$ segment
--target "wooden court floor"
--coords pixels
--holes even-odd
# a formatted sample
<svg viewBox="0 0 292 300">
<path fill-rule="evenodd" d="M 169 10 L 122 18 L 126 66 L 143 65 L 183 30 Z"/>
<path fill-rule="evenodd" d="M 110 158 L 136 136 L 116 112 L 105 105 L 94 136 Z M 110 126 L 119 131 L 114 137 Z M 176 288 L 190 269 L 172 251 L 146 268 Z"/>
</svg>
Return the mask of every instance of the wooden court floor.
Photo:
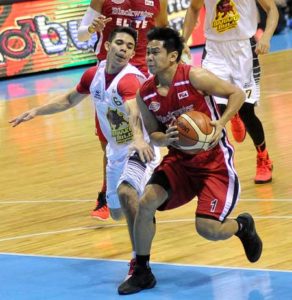
<svg viewBox="0 0 292 300">
<path fill-rule="evenodd" d="M 113 221 L 102 222 L 90 218 L 89 214 L 94 205 L 94 200 L 102 181 L 101 150 L 94 134 L 93 109 L 89 99 L 70 111 L 51 116 L 41 117 L 15 128 L 8 125 L 8 120 L 26 110 L 51 99 L 58 92 L 53 90 L 51 94 L 43 94 L 5 101 L 0 101 L 0 141 L 1 145 L 0 160 L 1 167 L 0 180 L 0 252 L 117 259 L 130 259 L 130 250 L 127 231 L 124 221 L 117 223 Z M 274 164 L 273 183 L 256 186 L 252 181 L 255 174 L 256 154 L 249 136 L 243 144 L 233 143 L 236 149 L 235 164 L 240 177 L 242 188 L 241 200 L 231 216 L 236 217 L 240 212 L 247 211 L 255 217 L 258 230 L 264 242 L 264 252 L 260 261 L 252 265 L 246 261 L 242 247 L 236 237 L 224 242 L 209 242 L 198 236 L 194 228 L 194 216 L 196 201 L 176 210 L 161 213 L 157 213 L 157 231 L 152 250 L 152 260 L 158 262 L 171 262 L 189 264 L 292 270 L 292 186 L 291 182 L 292 164 L 292 50 L 269 54 L 262 58 L 262 101 L 256 112 L 264 124 L 269 152 Z M 51 81 L 56 76 L 51 74 Z"/>
</svg>

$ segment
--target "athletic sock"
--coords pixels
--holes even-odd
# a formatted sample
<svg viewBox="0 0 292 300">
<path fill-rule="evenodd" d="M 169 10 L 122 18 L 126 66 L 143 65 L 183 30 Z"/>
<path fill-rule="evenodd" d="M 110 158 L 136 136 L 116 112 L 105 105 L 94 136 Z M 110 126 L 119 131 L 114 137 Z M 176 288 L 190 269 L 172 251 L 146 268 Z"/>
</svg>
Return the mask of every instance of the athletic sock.
<svg viewBox="0 0 292 300">
<path fill-rule="evenodd" d="M 147 269 L 149 268 L 149 265 L 150 255 L 136 255 L 136 262 L 137 266 L 141 266 L 142 268 Z"/>
<path fill-rule="evenodd" d="M 258 153 L 263 152 L 266 150 L 266 145 L 265 141 L 259 145 L 255 145 L 256 149 Z"/>
</svg>

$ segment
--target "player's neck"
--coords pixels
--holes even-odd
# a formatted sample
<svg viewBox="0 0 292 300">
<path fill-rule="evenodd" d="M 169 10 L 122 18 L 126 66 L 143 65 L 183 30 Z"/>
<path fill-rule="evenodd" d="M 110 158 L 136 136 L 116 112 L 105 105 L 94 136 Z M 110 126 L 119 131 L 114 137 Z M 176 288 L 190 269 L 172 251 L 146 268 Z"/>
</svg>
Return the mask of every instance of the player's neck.
<svg viewBox="0 0 292 300">
<path fill-rule="evenodd" d="M 108 74 L 117 74 L 126 66 L 117 66 L 110 63 L 107 63 L 106 65 L 105 72 Z"/>
<path fill-rule="evenodd" d="M 161 72 L 157 73 L 156 76 L 156 84 L 158 88 L 161 87 L 168 86 L 168 87 L 172 84 L 174 76 L 175 76 L 178 64 L 174 64 L 174 65 L 169 66 Z"/>
</svg>

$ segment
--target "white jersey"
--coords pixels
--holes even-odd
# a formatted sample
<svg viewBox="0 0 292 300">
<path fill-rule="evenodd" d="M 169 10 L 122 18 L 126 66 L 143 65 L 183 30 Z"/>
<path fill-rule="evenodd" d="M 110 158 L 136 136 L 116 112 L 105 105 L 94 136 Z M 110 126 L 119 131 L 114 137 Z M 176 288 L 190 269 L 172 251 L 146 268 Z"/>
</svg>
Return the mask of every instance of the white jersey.
<svg viewBox="0 0 292 300">
<path fill-rule="evenodd" d="M 255 35 L 257 29 L 258 19 L 258 12 L 255 0 L 205 0 L 206 15 L 205 20 L 205 36 L 207 40 L 220 41 L 241 40 L 248 39 Z"/>
<path fill-rule="evenodd" d="M 115 161 L 124 159 L 128 153 L 128 146 L 132 140 L 133 134 L 129 124 L 128 115 L 125 108 L 122 97 L 118 93 L 118 84 L 121 78 L 127 74 L 136 74 L 138 79 L 142 82 L 145 80 L 145 76 L 135 67 L 129 64 L 115 77 L 107 89 L 106 90 L 105 73 L 106 60 L 100 62 L 99 66 L 90 86 L 90 93 L 93 100 L 100 124 L 101 129 L 108 143 L 106 150 L 107 159 L 109 164 Z M 145 140 L 149 142 L 149 137 L 143 126 Z"/>
</svg>

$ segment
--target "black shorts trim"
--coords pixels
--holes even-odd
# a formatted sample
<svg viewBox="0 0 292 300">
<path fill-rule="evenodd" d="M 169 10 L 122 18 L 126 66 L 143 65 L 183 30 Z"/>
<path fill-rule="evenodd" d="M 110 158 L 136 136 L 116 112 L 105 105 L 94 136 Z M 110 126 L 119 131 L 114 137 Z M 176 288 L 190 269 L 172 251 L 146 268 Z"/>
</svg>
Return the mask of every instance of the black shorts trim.
<svg viewBox="0 0 292 300">
<path fill-rule="evenodd" d="M 156 171 L 158 172 L 154 172 L 148 182 L 147 185 L 152 184 L 156 184 L 160 185 L 168 194 L 168 197 L 170 197 L 171 192 L 171 188 L 169 180 L 164 171 Z"/>
</svg>

